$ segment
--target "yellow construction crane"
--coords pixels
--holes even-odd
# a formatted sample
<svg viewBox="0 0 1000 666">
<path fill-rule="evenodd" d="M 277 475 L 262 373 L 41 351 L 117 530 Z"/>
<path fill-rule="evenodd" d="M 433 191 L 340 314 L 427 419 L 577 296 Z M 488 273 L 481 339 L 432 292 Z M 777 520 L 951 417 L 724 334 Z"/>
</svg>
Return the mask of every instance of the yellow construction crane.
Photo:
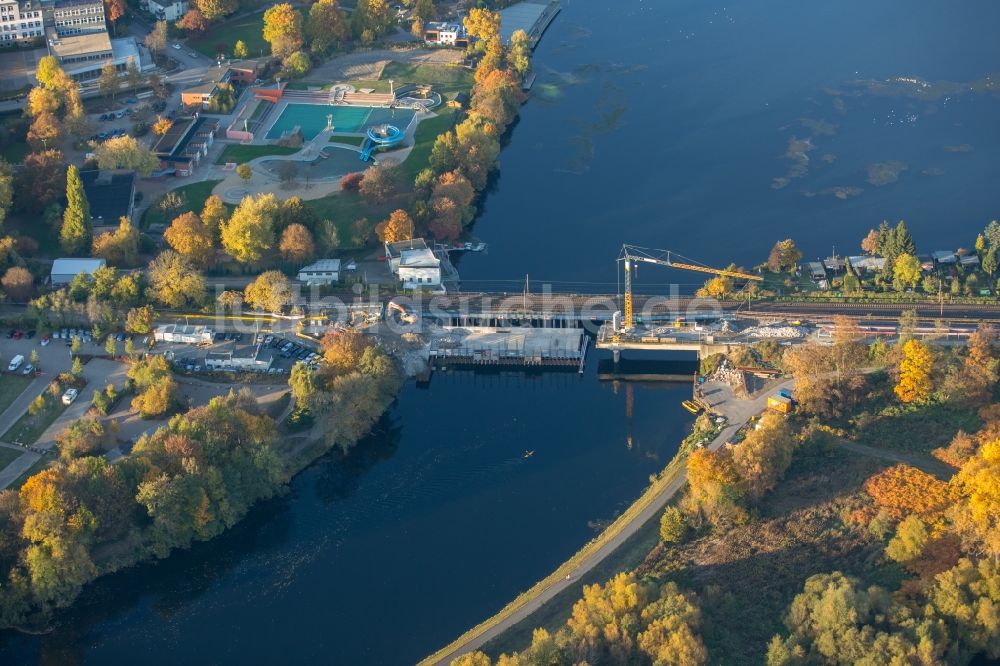
<svg viewBox="0 0 1000 666">
<path fill-rule="evenodd" d="M 629 331 L 634 327 L 631 279 L 631 272 L 634 263 L 642 262 L 686 270 L 695 271 L 726 277 L 730 277 L 754 281 L 763 281 L 761 276 L 735 271 L 713 268 L 695 264 L 674 261 L 672 257 L 673 253 L 667 250 L 661 250 L 641 247 L 625 244 L 617 261 L 624 262 L 625 282 L 623 329 Z"/>
</svg>

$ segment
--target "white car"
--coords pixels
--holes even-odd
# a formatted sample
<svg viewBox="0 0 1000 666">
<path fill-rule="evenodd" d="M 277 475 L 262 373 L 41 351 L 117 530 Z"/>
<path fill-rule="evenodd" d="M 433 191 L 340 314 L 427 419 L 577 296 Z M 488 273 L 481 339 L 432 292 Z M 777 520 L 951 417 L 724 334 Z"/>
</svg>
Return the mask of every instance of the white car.
<svg viewBox="0 0 1000 666">
<path fill-rule="evenodd" d="M 173 48 L 177 50 L 181 50 L 181 45 L 177 43 L 175 43 L 171 45 L 172 47 Z"/>
<path fill-rule="evenodd" d="M 34 366 L 31 364 L 27 364 L 23 369 L 21 374 L 26 376 L 32 374 L 34 370 Z"/>
<path fill-rule="evenodd" d="M 70 388 L 62 395 L 62 400 L 63 404 L 68 405 L 72 404 L 78 396 L 79 394 L 78 390 L 74 388 Z"/>
</svg>

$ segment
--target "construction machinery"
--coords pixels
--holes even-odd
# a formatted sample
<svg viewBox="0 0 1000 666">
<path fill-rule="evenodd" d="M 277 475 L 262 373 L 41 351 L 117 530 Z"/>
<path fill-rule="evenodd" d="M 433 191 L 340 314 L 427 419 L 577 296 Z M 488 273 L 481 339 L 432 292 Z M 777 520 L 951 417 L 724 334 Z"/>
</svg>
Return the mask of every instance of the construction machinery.
<svg viewBox="0 0 1000 666">
<path fill-rule="evenodd" d="M 629 332 L 634 328 L 632 286 L 632 270 L 639 262 L 711 274 L 717 276 L 735 278 L 759 282 L 764 279 L 760 276 L 733 270 L 718 269 L 693 263 L 689 260 L 682 262 L 673 260 L 674 256 L 682 256 L 667 250 L 654 249 L 624 244 L 617 261 L 624 263 L 625 280 L 624 303 L 624 315 L 621 326 L 623 332 Z"/>
</svg>

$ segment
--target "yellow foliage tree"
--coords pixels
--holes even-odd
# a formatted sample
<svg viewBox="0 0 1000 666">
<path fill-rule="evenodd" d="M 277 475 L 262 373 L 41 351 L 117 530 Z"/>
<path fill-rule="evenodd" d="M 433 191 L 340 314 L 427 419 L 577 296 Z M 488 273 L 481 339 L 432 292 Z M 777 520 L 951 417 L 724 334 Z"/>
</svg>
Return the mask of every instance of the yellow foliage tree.
<svg viewBox="0 0 1000 666">
<path fill-rule="evenodd" d="M 899 379 L 894 391 L 899 399 L 905 403 L 917 403 L 925 401 L 929 396 L 933 387 L 931 377 L 931 372 L 933 368 L 933 359 L 930 349 L 923 343 L 915 339 L 907 342 L 903 347 L 903 356 L 900 362 L 899 371 Z"/>
</svg>

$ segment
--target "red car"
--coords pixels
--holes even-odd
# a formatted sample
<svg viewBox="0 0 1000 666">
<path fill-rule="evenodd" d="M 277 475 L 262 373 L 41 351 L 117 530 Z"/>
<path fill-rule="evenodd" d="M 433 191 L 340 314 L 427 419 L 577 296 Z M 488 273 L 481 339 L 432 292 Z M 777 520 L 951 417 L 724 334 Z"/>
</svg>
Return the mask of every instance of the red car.
<svg viewBox="0 0 1000 666">
<path fill-rule="evenodd" d="M 23 336 L 23 332 L 19 330 L 16 330 L 14 334 L 14 339 L 21 339 Z"/>
</svg>

